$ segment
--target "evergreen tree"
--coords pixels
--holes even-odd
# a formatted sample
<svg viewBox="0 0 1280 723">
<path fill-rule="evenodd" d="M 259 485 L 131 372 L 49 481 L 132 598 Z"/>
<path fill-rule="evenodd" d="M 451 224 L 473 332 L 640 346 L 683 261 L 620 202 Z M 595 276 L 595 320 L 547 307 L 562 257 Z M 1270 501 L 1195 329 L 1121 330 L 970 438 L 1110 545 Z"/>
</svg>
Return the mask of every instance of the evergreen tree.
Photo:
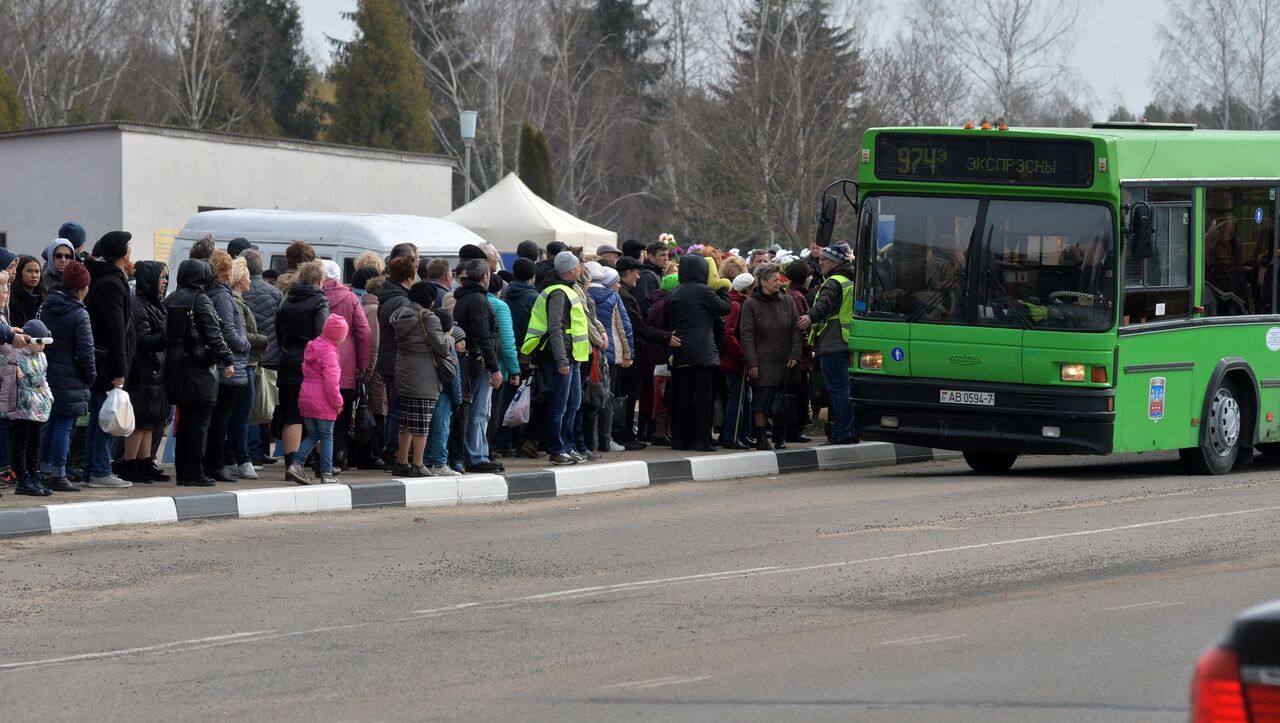
<svg viewBox="0 0 1280 723">
<path fill-rule="evenodd" d="M 26 126 L 26 120 L 16 86 L 3 68 L 0 68 L 0 131 L 20 130 Z"/>
<path fill-rule="evenodd" d="M 435 146 L 430 121 L 430 96 L 421 64 L 413 53 L 408 22 L 403 10 L 396 0 L 361 0 L 354 17 L 357 27 L 357 37 L 340 48 L 333 72 L 336 94 L 329 137 L 334 142 L 418 152 L 432 152 Z"/>
<path fill-rule="evenodd" d="M 522 124 L 518 162 L 518 174 L 522 181 L 537 195 L 551 204 L 556 204 L 556 192 L 553 161 L 550 146 L 544 134 L 526 122 Z"/>
<path fill-rule="evenodd" d="M 315 103 L 308 98 L 310 63 L 303 46 L 303 36 L 297 0 L 231 0 L 226 8 L 231 46 L 236 49 L 231 64 L 232 70 L 238 79 L 241 93 L 252 106 L 250 125 L 260 132 L 279 133 L 285 136 L 310 140 L 316 138 L 319 128 L 319 114 Z"/>
<path fill-rule="evenodd" d="M 594 11 L 596 28 L 606 51 L 606 57 L 635 84 L 643 88 L 657 82 L 662 77 L 663 67 L 661 63 L 648 61 L 647 57 L 656 40 L 659 28 L 658 23 L 646 15 L 649 3 L 635 0 L 597 0 Z"/>
</svg>

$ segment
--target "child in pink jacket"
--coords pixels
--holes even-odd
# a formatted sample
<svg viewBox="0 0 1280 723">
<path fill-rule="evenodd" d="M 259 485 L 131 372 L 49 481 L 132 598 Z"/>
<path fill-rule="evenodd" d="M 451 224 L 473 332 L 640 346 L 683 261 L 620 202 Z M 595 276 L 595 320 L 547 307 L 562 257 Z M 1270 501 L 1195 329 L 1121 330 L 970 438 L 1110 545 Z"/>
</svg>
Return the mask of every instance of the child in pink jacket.
<svg viewBox="0 0 1280 723">
<path fill-rule="evenodd" d="M 312 449 L 319 445 L 318 469 L 322 484 L 330 484 L 338 482 L 332 473 L 333 435 L 335 421 L 343 407 L 340 385 L 341 371 L 339 347 L 346 339 L 349 326 L 341 316 L 331 314 L 326 320 L 322 335 L 307 343 L 302 366 L 303 379 L 298 402 L 304 425 L 305 436 L 285 476 L 302 485 L 312 484 L 303 466 Z"/>
</svg>

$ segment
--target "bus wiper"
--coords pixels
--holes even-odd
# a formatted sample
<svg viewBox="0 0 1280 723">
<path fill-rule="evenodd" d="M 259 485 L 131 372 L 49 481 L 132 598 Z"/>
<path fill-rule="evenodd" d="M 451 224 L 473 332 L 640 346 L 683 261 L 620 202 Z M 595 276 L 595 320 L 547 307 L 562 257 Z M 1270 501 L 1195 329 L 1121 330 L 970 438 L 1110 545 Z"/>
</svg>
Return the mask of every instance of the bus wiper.
<svg viewBox="0 0 1280 723">
<path fill-rule="evenodd" d="M 985 270 L 990 280 L 1003 299 L 1012 316 L 1015 316 L 1023 327 L 1027 330 L 1033 330 L 1035 327 L 1033 322 L 1027 314 L 1027 312 L 1015 303 L 1010 294 L 1004 288 L 998 276 L 990 266 L 987 266 Z"/>
<path fill-rule="evenodd" d="M 956 288 L 963 282 L 967 275 L 964 271 L 957 271 L 955 276 L 941 286 L 928 301 L 909 316 L 906 320 L 907 323 L 912 323 L 917 321 L 925 315 L 935 309 L 939 302 L 943 300 L 949 292 Z"/>
</svg>

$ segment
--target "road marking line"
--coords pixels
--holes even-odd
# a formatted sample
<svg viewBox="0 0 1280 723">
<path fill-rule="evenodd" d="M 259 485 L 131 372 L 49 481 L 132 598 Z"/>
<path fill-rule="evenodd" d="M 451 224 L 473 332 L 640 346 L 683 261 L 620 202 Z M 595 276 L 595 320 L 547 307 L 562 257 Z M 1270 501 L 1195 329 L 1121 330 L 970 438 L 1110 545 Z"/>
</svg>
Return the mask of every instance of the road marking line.
<svg viewBox="0 0 1280 723">
<path fill-rule="evenodd" d="M 247 642 L 246 638 L 268 635 L 276 631 L 264 630 L 207 637 L 132 648 L 51 658 L 39 660 L 0 664 L 0 670 L 8 670 L 69 662 L 78 662 L 164 650 L 186 645 L 197 645 L 202 643 L 237 642 Z"/>
<path fill-rule="evenodd" d="M 666 682 L 658 682 L 637 686 L 633 689 L 648 689 L 673 685 L 687 684 L 707 680 L 714 676 L 701 676 L 679 679 Z"/>
<path fill-rule="evenodd" d="M 882 642 L 878 644 L 879 646 L 899 645 L 903 646 L 928 644 L 947 641 L 956 640 L 968 637 L 967 634 L 960 634 L 947 636 L 935 634 L 933 635 L 919 636 L 911 638 L 907 638 Z"/>
<path fill-rule="evenodd" d="M 1187 604 L 1184 602 L 1172 602 L 1151 601 L 1147 602 L 1126 605 L 1106 608 L 1102 611 L 1117 611 L 1139 609 L 1147 610 L 1177 606 Z"/>
<path fill-rule="evenodd" d="M 703 676 L 686 677 L 672 676 L 649 680 L 633 681 L 605 686 L 605 689 L 622 689 L 639 690 L 698 682 L 711 679 L 714 676 L 707 675 Z"/>
<path fill-rule="evenodd" d="M 645 685 L 653 683 L 659 683 L 669 681 L 680 680 L 679 676 L 669 676 L 661 678 L 651 679 L 619 683 L 606 686 L 605 689 L 622 688 Z"/>
</svg>

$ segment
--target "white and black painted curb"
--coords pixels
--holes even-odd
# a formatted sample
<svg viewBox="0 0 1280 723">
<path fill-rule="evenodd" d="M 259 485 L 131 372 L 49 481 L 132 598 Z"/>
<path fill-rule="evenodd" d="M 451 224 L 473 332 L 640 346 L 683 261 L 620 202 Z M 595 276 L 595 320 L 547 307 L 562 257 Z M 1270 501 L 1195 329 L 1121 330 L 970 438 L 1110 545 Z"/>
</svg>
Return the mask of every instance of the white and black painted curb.
<svg viewBox="0 0 1280 723">
<path fill-rule="evenodd" d="M 286 514 L 336 511 L 375 507 L 428 507 L 491 503 L 525 499 L 596 493 L 686 481 L 705 481 L 811 471 L 872 467 L 957 458 L 960 453 L 885 443 L 860 444 L 775 451 L 758 451 L 689 458 L 674 458 L 561 467 L 528 472 L 401 479 L 367 483 L 280 487 L 104 501 L 57 504 L 0 511 L 0 538 L 68 532 L 119 525 L 175 523 L 182 520 L 250 518 Z"/>
</svg>

